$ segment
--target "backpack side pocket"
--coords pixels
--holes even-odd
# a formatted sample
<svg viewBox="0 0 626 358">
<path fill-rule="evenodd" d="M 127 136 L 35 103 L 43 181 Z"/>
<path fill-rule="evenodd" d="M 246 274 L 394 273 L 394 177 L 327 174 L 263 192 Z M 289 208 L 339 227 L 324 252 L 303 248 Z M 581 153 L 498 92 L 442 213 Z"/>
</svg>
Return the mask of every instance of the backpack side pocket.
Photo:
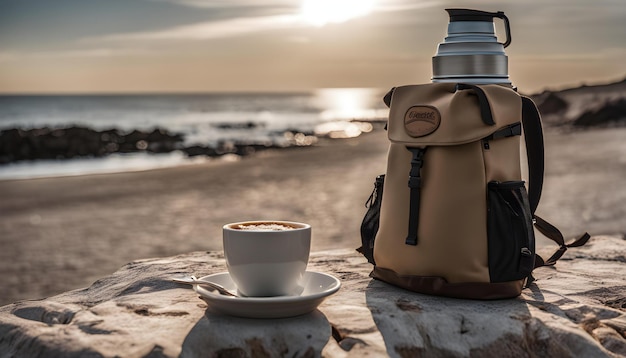
<svg viewBox="0 0 626 358">
<path fill-rule="evenodd" d="M 499 182 L 493 181 L 488 183 L 488 213 L 487 217 L 488 239 L 488 258 L 490 282 L 504 282 L 518 280 L 528 277 L 534 268 L 535 250 L 535 241 L 532 223 L 532 216 L 527 192 L 523 181 L 515 181 Z"/>
<path fill-rule="evenodd" d="M 380 215 L 380 211 L 382 200 L 383 188 L 385 175 L 383 174 L 376 177 L 373 191 L 365 205 L 368 209 L 361 224 L 361 232 L 362 246 L 357 249 L 357 251 L 364 255 L 371 264 L 375 264 L 373 253 L 375 238 L 379 228 Z"/>
</svg>

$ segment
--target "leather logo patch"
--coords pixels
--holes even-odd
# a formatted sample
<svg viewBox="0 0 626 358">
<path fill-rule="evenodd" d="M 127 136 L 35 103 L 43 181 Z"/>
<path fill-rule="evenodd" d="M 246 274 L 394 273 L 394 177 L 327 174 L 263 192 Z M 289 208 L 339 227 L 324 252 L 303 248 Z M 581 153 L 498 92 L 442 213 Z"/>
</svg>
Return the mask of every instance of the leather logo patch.
<svg viewBox="0 0 626 358">
<path fill-rule="evenodd" d="M 404 118 L 404 124 L 406 132 L 412 137 L 421 137 L 432 133 L 439 127 L 441 120 L 441 116 L 439 112 L 436 108 L 431 106 L 422 105 L 420 106 L 412 106 L 407 111 Z"/>
</svg>

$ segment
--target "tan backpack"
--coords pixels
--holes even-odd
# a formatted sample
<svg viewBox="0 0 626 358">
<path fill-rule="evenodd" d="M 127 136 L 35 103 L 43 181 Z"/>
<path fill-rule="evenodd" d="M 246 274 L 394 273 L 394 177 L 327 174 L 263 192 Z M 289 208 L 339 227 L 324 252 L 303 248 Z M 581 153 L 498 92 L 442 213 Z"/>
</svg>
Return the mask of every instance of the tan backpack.
<svg viewBox="0 0 626 358">
<path fill-rule="evenodd" d="M 533 268 L 554 264 L 569 247 L 582 245 L 590 238 L 587 233 L 571 244 L 566 245 L 559 230 L 534 214 L 541 194 L 543 175 L 543 138 L 539 114 L 533 102 L 509 87 L 498 85 L 475 85 L 447 83 L 395 87 L 384 99 L 390 109 L 387 131 L 390 142 L 386 174 L 378 177 L 361 229 L 363 245 L 359 250 L 375 265 L 371 277 L 417 292 L 461 298 L 488 299 L 514 297 L 520 294 L 525 282 L 531 283 Z M 546 262 L 536 255 L 533 224 L 545 235 L 558 243 L 561 248 Z M 523 130 L 525 136 L 529 169 L 529 192 L 522 180 L 520 153 L 520 138 Z"/>
</svg>

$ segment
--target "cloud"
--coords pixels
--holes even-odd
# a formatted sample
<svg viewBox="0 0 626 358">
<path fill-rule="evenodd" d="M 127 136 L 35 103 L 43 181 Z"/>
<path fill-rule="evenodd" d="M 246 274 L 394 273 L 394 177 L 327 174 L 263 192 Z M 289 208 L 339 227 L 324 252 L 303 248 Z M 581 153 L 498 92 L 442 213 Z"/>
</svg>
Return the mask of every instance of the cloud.
<svg viewBox="0 0 626 358">
<path fill-rule="evenodd" d="M 246 35 L 263 31 L 301 27 L 304 26 L 299 15 L 272 15 L 274 16 L 252 17 L 243 17 L 217 21 L 204 22 L 168 28 L 162 30 L 109 35 L 93 38 L 88 38 L 82 40 L 84 41 L 134 41 L 157 40 L 203 40 L 230 37 Z"/>
<path fill-rule="evenodd" d="M 287 8 L 298 9 L 301 5 L 301 0 L 267 0 L 263 1 L 255 0 L 150 0 L 157 2 L 164 2 L 198 8 L 232 8 L 247 7 L 270 8 L 283 9 Z M 424 0 L 420 1 L 400 0 L 376 0 L 376 11 L 400 11 L 420 9 L 429 7 L 440 6 L 444 0 Z"/>
<path fill-rule="evenodd" d="M 260 2 L 256 0 L 151 0 L 179 4 L 186 6 L 206 8 L 222 8 L 253 7 L 280 10 L 283 14 L 237 17 L 227 19 L 215 20 L 179 26 L 156 30 L 108 35 L 83 39 L 83 41 L 114 41 L 121 42 L 128 41 L 173 40 L 206 40 L 242 36 L 266 31 L 290 29 L 311 26 L 299 11 L 299 0 L 277 0 L 266 2 Z M 416 3 L 406 3 L 406 0 L 378 0 L 373 12 L 392 12 L 412 10 L 434 7 L 441 4 L 441 0 L 423 1 Z M 284 13 L 287 8 L 291 8 L 288 13 Z"/>
<path fill-rule="evenodd" d="M 39 59 L 43 58 L 48 59 L 60 59 L 83 58 L 106 58 L 110 57 L 143 54 L 148 54 L 149 51 L 141 49 L 124 49 L 102 48 L 97 48 L 95 49 L 73 49 L 49 51 L 33 51 L 29 52 L 23 51 L 4 51 L 0 52 L 0 63 L 33 59 Z"/>
<path fill-rule="evenodd" d="M 260 7 L 291 6 L 295 7 L 298 5 L 298 1 L 294 0 L 276 0 L 259 2 L 259 0 L 151 0 L 157 2 L 166 2 L 190 7 L 203 8 L 222 8 L 245 7 Z"/>
<path fill-rule="evenodd" d="M 375 8 L 375 11 L 388 12 L 392 12 L 414 10 L 427 8 L 441 6 L 442 2 L 441 0 L 425 1 L 408 2 L 400 0 L 400 1 L 389 0 L 387 1 L 379 1 Z"/>
</svg>

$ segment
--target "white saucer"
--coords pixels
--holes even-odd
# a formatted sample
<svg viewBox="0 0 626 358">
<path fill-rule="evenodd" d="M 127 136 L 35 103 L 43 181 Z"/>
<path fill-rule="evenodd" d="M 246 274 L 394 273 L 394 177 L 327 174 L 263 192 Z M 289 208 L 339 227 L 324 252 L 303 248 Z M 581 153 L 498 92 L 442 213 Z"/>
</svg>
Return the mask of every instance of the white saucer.
<svg viewBox="0 0 626 358">
<path fill-rule="evenodd" d="M 194 290 L 209 304 L 210 309 L 216 312 L 235 316 L 251 318 L 281 318 L 301 315 L 312 311 L 328 296 L 338 291 L 341 285 L 340 280 L 331 275 L 317 272 L 307 271 L 303 277 L 304 289 L 301 295 L 268 297 L 234 297 L 223 295 L 197 285 L 193 286 Z M 219 284 L 233 293 L 237 293 L 237 289 L 228 272 L 224 272 L 202 277 L 201 279 Z"/>
</svg>

